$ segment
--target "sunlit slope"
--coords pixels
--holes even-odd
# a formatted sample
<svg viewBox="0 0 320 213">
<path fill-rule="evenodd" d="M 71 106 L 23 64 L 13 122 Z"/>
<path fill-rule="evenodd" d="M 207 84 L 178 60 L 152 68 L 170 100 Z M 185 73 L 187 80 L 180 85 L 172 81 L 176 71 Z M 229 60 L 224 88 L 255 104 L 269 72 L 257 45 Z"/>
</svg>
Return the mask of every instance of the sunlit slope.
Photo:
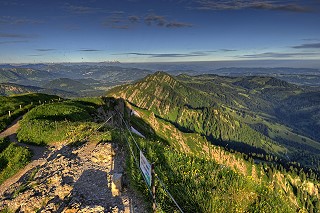
<svg viewBox="0 0 320 213">
<path fill-rule="evenodd" d="M 115 96 L 121 97 L 141 108 L 150 110 L 163 119 L 168 121 L 180 129 L 185 132 L 195 132 L 208 137 L 210 141 L 226 146 L 228 143 L 231 148 L 247 151 L 251 149 L 263 154 L 268 153 L 272 153 L 278 155 L 285 152 L 285 148 L 276 143 L 269 138 L 254 130 L 244 123 L 237 119 L 231 114 L 227 112 L 221 107 L 222 103 L 214 99 L 211 94 L 188 86 L 172 77 L 164 73 L 159 72 L 150 76 L 135 84 L 120 87 L 112 91 Z"/>
<path fill-rule="evenodd" d="M 297 161 L 314 168 L 319 166 L 317 162 L 320 151 L 319 143 L 311 139 L 307 134 L 301 135 L 287 123 L 282 122 L 283 118 L 278 116 L 280 104 L 285 104 L 287 100 L 298 95 L 305 94 L 303 89 L 272 77 L 238 77 L 234 78 L 211 75 L 190 76 L 184 75 L 174 77 L 162 72 L 157 72 L 133 84 L 117 87 L 111 90 L 109 94 L 125 99 L 138 108 L 149 110 L 158 118 L 171 124 L 182 132 L 189 133 L 197 133 L 205 137 L 212 143 L 248 154 L 261 155 L 270 154 L 289 161 Z M 302 156 L 307 156 L 303 160 Z"/>
</svg>

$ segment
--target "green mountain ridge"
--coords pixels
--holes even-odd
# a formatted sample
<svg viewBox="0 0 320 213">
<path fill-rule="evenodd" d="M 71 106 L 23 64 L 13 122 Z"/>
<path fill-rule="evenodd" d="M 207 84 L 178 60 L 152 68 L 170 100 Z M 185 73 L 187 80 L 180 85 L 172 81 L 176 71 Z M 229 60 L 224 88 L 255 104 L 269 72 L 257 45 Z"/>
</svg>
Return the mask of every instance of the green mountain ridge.
<svg viewBox="0 0 320 213">
<path fill-rule="evenodd" d="M 63 97 L 71 97 L 78 96 L 78 94 L 76 92 L 72 91 L 66 91 L 61 89 L 57 89 L 45 88 L 34 86 L 29 86 L 11 83 L 0 83 L 0 95 L 3 96 L 17 95 L 21 94 L 22 95 L 26 93 L 42 93 L 51 95 L 55 95 Z"/>
<path fill-rule="evenodd" d="M 1 68 L 0 71 L 0 83 L 8 83 L 6 82 L 16 83 L 20 84 L 21 83 L 31 82 L 32 81 L 40 83 L 41 81 L 54 78 L 54 77 L 51 73 L 47 71 L 37 70 L 29 68 Z"/>
<path fill-rule="evenodd" d="M 279 117 L 279 108 L 285 109 L 293 105 L 287 104 L 287 100 L 300 97 L 307 94 L 302 88 L 272 77 L 251 76 L 247 77 L 223 77 L 215 75 L 205 75 L 195 76 L 181 75 L 174 77 L 162 72 L 158 72 L 153 75 L 150 75 L 134 84 L 121 86 L 109 91 L 113 96 L 123 98 L 139 108 L 151 111 L 160 118 L 170 122 L 182 131 L 197 133 L 206 137 L 212 143 L 227 147 L 251 155 L 273 155 L 286 161 L 298 162 L 307 167 L 318 168 L 319 164 L 320 143 L 312 139 L 311 134 L 300 135 L 283 116 Z M 319 100 L 315 98 L 315 104 Z M 313 123 L 309 125 L 318 125 Z"/>
<path fill-rule="evenodd" d="M 134 68 L 126 68 L 115 66 L 100 65 L 96 64 L 88 65 L 82 64 L 84 65 L 42 64 L 29 64 L 31 65 L 12 66 L 0 68 L 0 83 L 11 83 L 28 86 L 44 87 L 45 90 L 38 92 L 42 92 L 59 95 L 66 97 L 82 97 L 89 96 L 93 97 L 103 95 L 106 91 L 112 87 L 126 83 L 128 83 L 143 77 L 151 73 L 151 71 Z"/>
<path fill-rule="evenodd" d="M 27 86 L 10 83 L 0 83 L 0 95 L 5 95 L 3 96 L 14 94 L 32 93 L 34 93 L 39 91 L 43 88 L 31 86 Z"/>
<path fill-rule="evenodd" d="M 44 88 L 53 89 L 57 89 L 66 91 L 71 92 L 79 91 L 80 92 L 84 90 L 92 90 L 93 88 L 78 81 L 67 78 L 60 78 L 51 81 L 47 83 L 43 86 Z"/>
</svg>

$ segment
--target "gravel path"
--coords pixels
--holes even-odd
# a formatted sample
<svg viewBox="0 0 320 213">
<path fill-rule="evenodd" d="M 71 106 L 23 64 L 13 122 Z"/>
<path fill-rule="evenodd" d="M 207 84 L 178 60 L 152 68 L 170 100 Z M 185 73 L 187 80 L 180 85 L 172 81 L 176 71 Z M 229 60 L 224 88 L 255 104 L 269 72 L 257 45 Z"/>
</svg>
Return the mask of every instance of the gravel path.
<svg viewBox="0 0 320 213">
<path fill-rule="evenodd" d="M 13 121 L 13 123 L 6 129 L 2 132 L 0 134 L 0 138 L 8 137 L 9 135 L 10 140 L 15 140 L 16 142 L 16 138 L 12 137 L 17 131 L 19 127 L 19 120 L 21 120 L 22 116 L 19 117 Z"/>
<path fill-rule="evenodd" d="M 49 147 L 39 147 L 18 143 L 16 137 L 16 132 L 19 127 L 19 118 L 9 128 L 0 134 L 0 137 L 9 136 L 10 140 L 22 146 L 28 147 L 34 154 L 33 160 L 27 166 L 5 182 L 0 187 L 0 211 L 7 208 L 15 212 L 67 212 L 65 213 L 77 212 L 147 212 L 143 199 L 131 190 L 124 187 L 122 191 L 117 190 L 112 182 L 113 175 L 124 174 L 125 152 L 118 147 L 117 143 L 105 143 L 95 144 L 89 142 L 82 146 L 76 147 L 66 146 L 62 144 Z"/>
</svg>

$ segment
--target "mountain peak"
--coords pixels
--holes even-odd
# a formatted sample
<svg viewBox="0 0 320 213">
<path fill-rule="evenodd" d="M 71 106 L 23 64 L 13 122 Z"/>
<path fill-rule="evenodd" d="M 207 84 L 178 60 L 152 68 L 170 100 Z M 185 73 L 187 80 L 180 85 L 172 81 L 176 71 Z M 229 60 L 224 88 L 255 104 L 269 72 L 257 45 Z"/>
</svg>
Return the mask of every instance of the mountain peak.
<svg viewBox="0 0 320 213">
<path fill-rule="evenodd" d="M 166 76 L 164 75 L 171 76 L 169 74 L 163 71 L 157 71 L 153 74 L 159 76 Z"/>
<path fill-rule="evenodd" d="M 169 74 L 163 71 L 159 71 L 155 72 L 155 73 L 150 75 L 150 77 L 154 77 L 163 79 L 167 79 L 168 78 L 173 79 L 173 77 Z"/>
<path fill-rule="evenodd" d="M 173 88 L 178 82 L 177 81 L 174 77 L 165 72 L 161 71 L 158 71 L 153 74 L 149 75 L 144 79 L 141 81 L 147 83 L 151 83 L 151 82 L 160 86 L 168 85 Z"/>
</svg>

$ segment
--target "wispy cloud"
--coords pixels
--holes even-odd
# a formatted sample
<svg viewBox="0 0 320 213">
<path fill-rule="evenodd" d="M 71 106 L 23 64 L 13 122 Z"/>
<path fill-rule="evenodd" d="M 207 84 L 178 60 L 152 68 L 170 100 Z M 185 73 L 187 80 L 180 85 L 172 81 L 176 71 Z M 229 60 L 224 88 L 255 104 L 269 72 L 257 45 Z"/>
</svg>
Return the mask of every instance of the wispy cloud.
<svg viewBox="0 0 320 213">
<path fill-rule="evenodd" d="M 80 5 L 76 5 L 68 3 L 65 3 L 63 7 L 66 10 L 71 13 L 76 14 L 80 14 L 78 15 L 85 14 L 91 14 L 96 12 L 101 9 Z"/>
<path fill-rule="evenodd" d="M 169 28 L 178 28 L 187 27 L 191 27 L 194 25 L 187 23 L 178 22 L 172 21 L 174 22 L 170 22 L 166 24 L 166 27 Z"/>
<path fill-rule="evenodd" d="M 109 11 L 110 14 L 117 15 L 123 15 L 126 13 L 124 11 L 120 10 L 116 10 L 112 11 Z"/>
<path fill-rule="evenodd" d="M 255 2 L 249 7 L 256 9 L 273 10 L 287 11 L 294 12 L 310 12 L 311 10 L 312 9 L 308 7 L 295 4 L 274 4 L 266 2 Z"/>
<path fill-rule="evenodd" d="M 298 49 L 319 49 L 320 47 L 320 43 L 307 43 L 309 44 L 304 44 L 296 46 L 293 46 L 293 48 Z"/>
<path fill-rule="evenodd" d="M 0 45 L 5 44 L 11 44 L 22 43 L 26 43 L 30 41 L 26 40 L 17 40 L 15 41 L 0 41 Z"/>
<path fill-rule="evenodd" d="M 81 6 L 70 5 L 66 8 L 71 12 L 77 14 L 85 14 L 94 13 L 94 9 L 89 7 Z"/>
<path fill-rule="evenodd" d="M 147 56 L 157 58 L 161 58 L 165 57 L 169 58 L 174 57 L 194 57 L 205 56 L 209 54 L 205 51 L 196 51 L 198 52 L 182 53 L 146 53 L 132 52 L 117 54 L 115 55 L 128 55 L 143 56 Z"/>
<path fill-rule="evenodd" d="M 132 23 L 138 23 L 140 19 L 140 17 L 138 16 L 132 15 L 128 17 L 128 20 Z"/>
<path fill-rule="evenodd" d="M 18 25 L 35 24 L 40 24 L 45 22 L 42 20 L 31 19 L 23 17 L 4 16 L 0 16 L 0 24 L 5 25 Z"/>
<path fill-rule="evenodd" d="M 34 57 L 39 57 L 44 55 L 42 54 L 31 54 L 27 56 Z"/>
<path fill-rule="evenodd" d="M 77 51 L 86 52 L 96 52 L 101 51 L 103 50 L 95 49 L 81 49 Z"/>
<path fill-rule="evenodd" d="M 55 49 L 35 49 L 38 51 L 43 52 L 47 52 L 57 50 Z"/>
<path fill-rule="evenodd" d="M 306 38 L 301 40 L 308 41 L 320 41 L 320 39 L 318 38 Z"/>
<path fill-rule="evenodd" d="M 147 25 L 152 26 L 150 25 L 154 24 L 158 26 L 164 26 L 167 22 L 166 18 L 163 16 L 152 14 L 148 14 L 150 15 L 145 16 L 144 20 Z"/>
<path fill-rule="evenodd" d="M 134 24 L 132 23 L 134 22 L 130 21 L 129 17 L 125 17 L 125 13 L 122 11 L 113 11 L 109 16 L 105 18 L 104 22 L 101 24 L 105 27 L 116 29 L 128 29 L 130 28 L 130 24 Z"/>
<path fill-rule="evenodd" d="M 19 2 L 12 0 L 8 1 L 2 0 L 4 1 L 0 1 L 0 5 L 9 6 L 16 6 L 14 7 L 19 6 L 23 6 L 25 5 L 21 2 Z"/>
<path fill-rule="evenodd" d="M 294 52 L 296 53 L 285 53 L 269 52 L 265 52 L 267 53 L 251 54 L 239 56 L 236 57 L 241 58 L 269 58 L 273 59 L 278 58 L 295 58 L 300 57 L 302 58 L 308 56 L 316 56 L 320 54 L 311 52 L 304 53 L 300 53 Z"/>
<path fill-rule="evenodd" d="M 153 14 L 147 14 L 144 19 L 145 23 L 149 26 L 155 25 L 155 26 L 171 28 L 177 28 L 188 27 L 192 27 L 192 24 L 181 22 L 167 20 L 167 17 L 159 15 Z"/>
<path fill-rule="evenodd" d="M 188 8 L 192 9 L 205 10 L 233 10 L 250 9 L 273 10 L 285 11 L 296 12 L 308 12 L 312 11 L 312 9 L 306 6 L 301 5 L 292 3 L 287 3 L 287 1 L 277 1 L 255 0 L 236 0 L 238 1 L 230 0 L 195 0 L 193 5 Z"/>
<path fill-rule="evenodd" d="M 232 49 L 221 49 L 218 51 L 225 52 L 233 52 L 238 50 Z"/>
<path fill-rule="evenodd" d="M 105 18 L 104 22 L 101 24 L 105 27 L 116 29 L 129 29 L 135 26 L 140 23 L 144 23 L 149 26 L 153 26 L 171 28 L 177 28 L 192 27 L 193 25 L 189 23 L 187 23 L 175 21 L 167 20 L 169 19 L 165 16 L 154 14 L 146 14 L 145 16 L 139 17 L 141 16 L 131 15 L 127 16 L 125 12 L 120 11 L 116 13 L 115 12 L 111 13 L 111 15 Z"/>
<path fill-rule="evenodd" d="M 25 34 L 21 34 L 5 33 L 0 33 L 0 38 L 33 38 L 37 36 L 34 35 Z"/>
</svg>

